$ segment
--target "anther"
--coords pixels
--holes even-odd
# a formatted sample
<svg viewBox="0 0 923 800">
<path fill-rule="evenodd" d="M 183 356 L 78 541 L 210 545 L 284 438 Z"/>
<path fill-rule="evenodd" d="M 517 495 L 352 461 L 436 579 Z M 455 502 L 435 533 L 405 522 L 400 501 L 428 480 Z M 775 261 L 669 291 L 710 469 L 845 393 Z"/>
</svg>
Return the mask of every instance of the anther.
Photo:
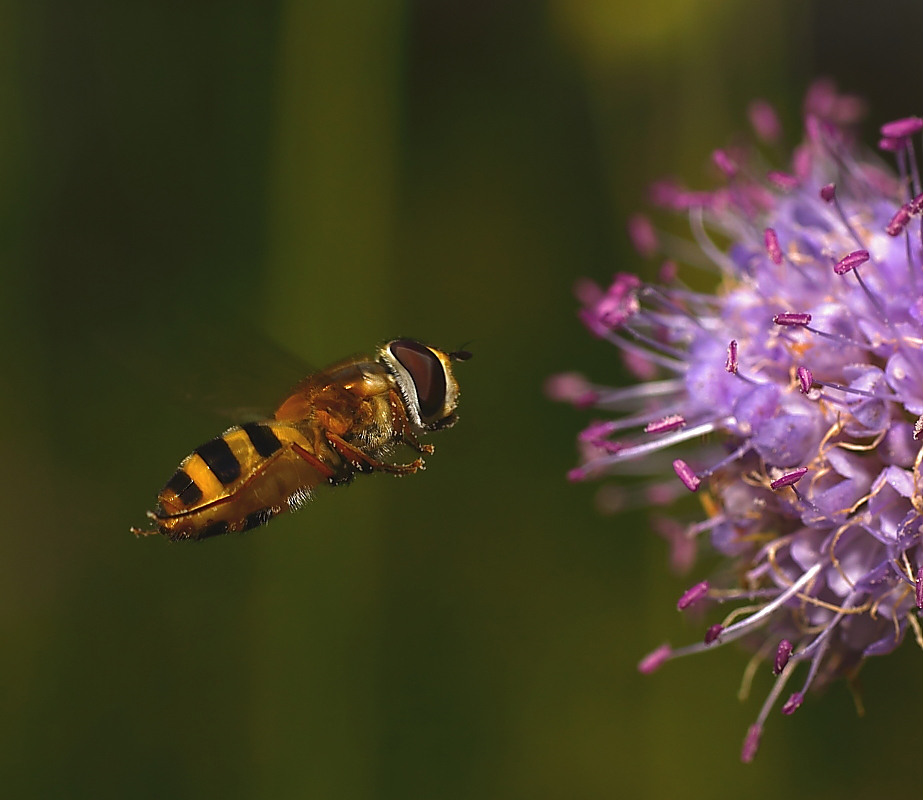
<svg viewBox="0 0 923 800">
<path fill-rule="evenodd" d="M 781 710 L 784 715 L 792 715 L 802 704 L 804 700 L 804 696 L 802 692 L 794 692 L 786 702 Z"/>
<path fill-rule="evenodd" d="M 770 483 L 770 488 L 773 490 L 790 486 L 796 483 L 808 472 L 808 468 L 799 468 L 784 474 L 779 478 Z"/>
<path fill-rule="evenodd" d="M 781 264 L 783 255 L 779 243 L 776 232 L 773 228 L 766 228 L 764 234 L 764 240 L 767 251 L 772 261 L 777 265 Z"/>
<path fill-rule="evenodd" d="M 834 272 L 838 275 L 842 275 L 869 261 L 870 255 L 867 250 L 858 250 L 848 254 L 837 262 L 834 266 Z"/>
<path fill-rule="evenodd" d="M 672 466 L 675 472 L 687 489 L 695 493 L 699 487 L 701 481 L 689 465 L 681 459 L 675 459 Z"/>
<path fill-rule="evenodd" d="M 750 727 L 745 738 L 741 753 L 741 761 L 744 763 L 750 763 L 754 758 L 758 750 L 762 733 L 762 725 L 756 724 Z"/>
<path fill-rule="evenodd" d="M 923 119 L 916 117 L 909 117 L 889 122 L 881 126 L 880 132 L 883 137 L 892 138 L 907 138 L 923 130 Z"/>
<path fill-rule="evenodd" d="M 738 173 L 738 166 L 734 160 L 728 155 L 726 151 L 717 148 L 712 154 L 712 160 L 716 167 L 729 179 L 733 178 Z"/>
<path fill-rule="evenodd" d="M 738 370 L 738 344 L 736 340 L 731 340 L 728 347 L 726 363 L 725 368 L 728 373 L 737 374 Z"/>
<path fill-rule="evenodd" d="M 667 416 L 660 420 L 648 424 L 644 429 L 645 433 L 662 433 L 676 430 L 682 427 L 687 423 L 683 415 L 675 414 Z"/>
<path fill-rule="evenodd" d="M 920 567 L 917 572 L 915 587 L 915 601 L 918 609 L 923 609 L 923 567 Z"/>
<path fill-rule="evenodd" d="M 794 176 L 784 172 L 774 170 L 767 173 L 767 179 L 777 188 L 783 191 L 788 192 L 798 189 L 799 183 L 798 179 Z"/>
<path fill-rule="evenodd" d="M 787 664 L 791 655 L 793 648 L 792 643 L 786 639 L 782 639 L 779 643 L 774 662 L 773 671 L 773 675 L 779 675 Z"/>
<path fill-rule="evenodd" d="M 781 125 L 774 109 L 770 103 L 761 99 L 752 101 L 748 109 L 749 120 L 756 134 L 764 143 L 775 143 L 781 135 Z"/>
<path fill-rule="evenodd" d="M 644 674 L 650 674 L 656 671 L 664 663 L 670 658 L 672 651 L 669 644 L 664 644 L 643 658 L 637 665 L 638 671 Z"/>
<path fill-rule="evenodd" d="M 657 236 L 653 226 L 649 218 L 642 214 L 633 214 L 628 221 L 628 234 L 635 249 L 643 258 L 649 258 L 657 252 L 659 246 Z"/>
<path fill-rule="evenodd" d="M 579 433 L 578 438 L 581 441 L 591 443 L 598 443 L 616 431 L 617 427 L 613 421 L 594 421 L 585 429 Z"/>
<path fill-rule="evenodd" d="M 899 138 L 882 137 L 879 141 L 878 145 L 879 149 L 888 152 L 899 152 L 903 150 L 903 140 Z"/>
<path fill-rule="evenodd" d="M 820 196 L 825 202 L 830 203 L 835 199 L 836 195 L 835 184 L 831 183 L 821 188 L 820 192 Z"/>
<path fill-rule="evenodd" d="M 886 231 L 890 236 L 895 237 L 901 234 L 911 219 L 911 215 L 908 204 L 900 207 L 891 219 L 886 227 Z"/>
<path fill-rule="evenodd" d="M 677 602 L 677 609 L 681 611 L 699 602 L 706 597 L 709 589 L 709 585 L 708 581 L 703 581 L 694 585 L 684 592 Z"/>
<path fill-rule="evenodd" d="M 710 645 L 716 641 L 720 636 L 724 629 L 724 626 L 719 623 L 711 626 L 707 629 L 704 639 L 705 645 Z"/>
<path fill-rule="evenodd" d="M 776 325 L 785 326 L 806 326 L 810 323 L 812 318 L 810 314 L 806 313 L 801 313 L 787 312 L 778 314 L 773 317 L 773 321 Z"/>
<path fill-rule="evenodd" d="M 667 260 L 663 262 L 660 268 L 658 276 L 661 283 L 668 284 L 676 280 L 678 273 L 678 267 L 675 261 Z"/>
<path fill-rule="evenodd" d="M 807 394 L 813 385 L 813 375 L 810 369 L 802 366 L 797 369 L 796 374 L 799 381 L 800 390 L 803 394 Z"/>
<path fill-rule="evenodd" d="M 913 440 L 919 440 L 923 434 L 923 415 L 921 415 L 916 421 L 914 425 Z"/>
</svg>

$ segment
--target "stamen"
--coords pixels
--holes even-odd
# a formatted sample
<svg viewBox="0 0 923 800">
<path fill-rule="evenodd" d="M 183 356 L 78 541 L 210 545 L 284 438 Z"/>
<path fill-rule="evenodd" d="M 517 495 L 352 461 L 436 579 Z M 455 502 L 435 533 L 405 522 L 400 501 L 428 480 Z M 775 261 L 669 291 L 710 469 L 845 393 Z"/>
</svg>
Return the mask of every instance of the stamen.
<svg viewBox="0 0 923 800">
<path fill-rule="evenodd" d="M 644 258 L 649 258 L 656 254 L 659 248 L 656 232 L 649 218 L 642 214 L 633 214 L 628 221 L 628 231 L 629 237 L 636 251 Z"/>
<path fill-rule="evenodd" d="M 898 138 L 883 137 L 879 141 L 878 145 L 879 149 L 888 152 L 898 152 L 902 150 L 903 146 L 903 140 Z"/>
<path fill-rule="evenodd" d="M 704 478 L 709 477 L 726 466 L 738 460 L 748 453 L 752 448 L 752 444 L 750 440 L 746 440 L 735 450 L 727 456 L 700 474 L 700 478 Z"/>
<path fill-rule="evenodd" d="M 582 408 L 586 404 L 592 405 L 598 397 L 594 387 L 588 382 L 584 376 L 578 373 L 571 372 L 552 375 L 545 381 L 544 390 L 549 399 L 558 402 L 566 402 Z"/>
<path fill-rule="evenodd" d="M 682 482 L 690 491 L 695 492 L 699 487 L 701 480 L 697 477 L 695 473 L 687 463 L 681 459 L 677 459 L 673 461 L 673 469 Z"/>
<path fill-rule="evenodd" d="M 717 428 L 726 421 L 722 419 L 717 421 L 701 423 L 700 425 L 682 429 L 650 441 L 628 447 L 616 454 L 601 460 L 601 465 L 611 465 L 627 460 L 632 460 L 644 455 L 662 450 L 672 446 L 698 437 L 711 432 Z"/>
<path fill-rule="evenodd" d="M 834 184 L 830 184 L 821 190 L 821 195 L 823 199 L 828 200 L 824 195 L 826 190 L 830 187 L 834 187 L 834 189 L 828 202 L 832 202 L 839 218 L 859 248 L 864 248 L 865 244 L 860 237 L 858 233 L 849 220 L 841 204 L 836 196 Z"/>
<path fill-rule="evenodd" d="M 731 625 L 722 631 L 719 635 L 720 644 L 725 644 L 747 635 L 752 629 L 768 621 L 772 614 L 789 600 L 796 595 L 809 583 L 814 579 L 822 567 L 822 563 L 817 563 L 801 575 L 796 581 L 758 611 L 745 619 Z"/>
<path fill-rule="evenodd" d="M 901 234 L 911 219 L 911 215 L 909 209 L 909 204 L 901 206 L 891 219 L 886 227 L 886 231 L 890 236 L 895 237 Z"/>
<path fill-rule="evenodd" d="M 723 514 L 718 514 L 715 516 L 701 521 L 697 523 L 690 524 L 685 530 L 684 537 L 688 539 L 694 539 L 702 533 L 712 530 L 716 526 L 726 521 L 727 517 Z"/>
<path fill-rule="evenodd" d="M 823 631 L 807 646 L 802 650 L 795 654 L 793 658 L 799 661 L 811 658 L 811 664 L 808 675 L 800 692 L 802 699 L 810 687 L 817 673 L 830 642 L 831 636 L 836 627 L 845 614 L 849 613 L 856 603 L 858 593 L 852 592 L 844 601 L 839 611 L 827 624 Z M 792 712 L 800 705 L 800 701 L 792 708 Z M 794 694 L 789 702 L 796 700 Z M 820 564 L 814 566 L 819 569 Z"/>
<path fill-rule="evenodd" d="M 866 250 L 858 250 L 848 254 L 837 262 L 834 266 L 834 272 L 838 275 L 842 275 L 870 260 L 870 253 Z"/>
<path fill-rule="evenodd" d="M 772 261 L 777 265 L 782 264 L 783 255 L 779 243 L 777 235 L 774 229 L 770 227 L 765 229 L 764 234 L 764 240 L 767 251 Z"/>
<path fill-rule="evenodd" d="M 750 763 L 754 759 L 759 747 L 762 734 L 762 725 L 754 724 L 749 729 L 745 738 L 741 753 L 741 759 L 742 763 Z"/>
<path fill-rule="evenodd" d="M 737 589 L 721 590 L 711 589 L 709 598 L 720 604 L 727 602 L 738 600 L 748 600 L 772 598 L 779 594 L 779 590 L 766 588 L 749 590 Z"/>
<path fill-rule="evenodd" d="M 792 674 L 793 669 L 796 665 L 794 663 L 785 667 L 778 676 L 764 702 L 756 721 L 755 725 L 751 727 L 751 731 L 755 728 L 761 730 L 772 709 Z"/>
<path fill-rule="evenodd" d="M 737 374 L 738 368 L 738 344 L 736 340 L 731 340 L 728 347 L 726 363 L 725 368 L 728 373 Z"/>
<path fill-rule="evenodd" d="M 718 266 L 726 273 L 730 275 L 736 275 L 739 271 L 738 266 L 712 242 L 705 229 L 703 218 L 703 210 L 701 206 L 695 206 L 690 209 L 690 227 L 696 242 L 703 252 Z"/>
<path fill-rule="evenodd" d="M 915 587 L 915 601 L 917 609 L 923 609 L 923 567 L 920 567 L 917 572 Z"/>
<path fill-rule="evenodd" d="M 793 649 L 792 643 L 786 639 L 782 639 L 779 643 L 774 662 L 773 674 L 778 675 L 783 671 L 789 660 Z"/>
<path fill-rule="evenodd" d="M 686 358 L 686 354 L 682 351 L 650 337 L 626 323 L 622 323 L 621 328 L 636 341 L 645 345 L 653 351 L 657 351 L 667 357 L 682 361 Z M 656 353 L 646 353 L 650 357 Z"/>
<path fill-rule="evenodd" d="M 770 103 L 760 99 L 752 102 L 748 109 L 749 120 L 756 134 L 764 143 L 771 144 L 776 143 L 781 135 L 781 125 L 774 109 Z"/>
<path fill-rule="evenodd" d="M 799 381 L 800 389 L 801 393 L 806 394 L 809 392 L 814 382 L 813 375 L 810 369 L 802 366 L 797 369 L 796 374 Z"/>
<path fill-rule="evenodd" d="M 709 588 L 709 581 L 703 581 L 694 585 L 684 592 L 677 602 L 677 607 L 680 611 L 684 610 L 701 601 L 707 596 Z"/>
<path fill-rule="evenodd" d="M 787 173 L 774 170 L 767 173 L 767 179 L 777 188 L 785 192 L 791 192 L 798 188 L 800 184 L 797 178 Z"/>
<path fill-rule="evenodd" d="M 920 193 L 920 176 L 914 148 L 910 137 L 903 139 L 906 152 L 909 158 L 914 193 Z"/>
<path fill-rule="evenodd" d="M 819 381 L 815 379 L 814 384 L 823 387 L 833 389 L 847 393 L 867 397 L 872 399 L 889 400 L 901 400 L 899 396 L 892 394 L 882 395 L 855 388 L 845 386 L 829 382 Z"/>
<path fill-rule="evenodd" d="M 904 138 L 909 137 L 923 130 L 923 119 L 913 116 L 889 122 L 881 126 L 880 132 L 883 137 L 892 138 Z"/>
<path fill-rule="evenodd" d="M 769 487 L 773 490 L 790 486 L 796 483 L 808 472 L 808 468 L 798 468 L 782 475 L 781 477 L 771 482 Z"/>
<path fill-rule="evenodd" d="M 793 714 L 802 704 L 804 700 L 804 694 L 801 692 L 796 692 L 791 695 L 782 708 L 782 713 L 788 716 Z"/>
<path fill-rule="evenodd" d="M 637 667 L 639 672 L 643 674 L 651 674 L 661 667 L 672 655 L 672 651 L 669 644 L 664 644 L 647 655 L 638 663 Z"/>
<path fill-rule="evenodd" d="M 615 389 L 605 392 L 596 391 L 599 406 L 608 410 L 620 410 L 635 407 L 635 401 L 641 401 L 657 397 L 661 397 L 678 393 L 684 386 L 684 381 L 676 379 L 669 379 L 636 384 L 637 385 Z"/>
<path fill-rule="evenodd" d="M 614 421 L 594 421 L 586 428 L 578 434 L 578 440 L 590 443 L 597 443 L 614 433 L 617 429 Z"/>
<path fill-rule="evenodd" d="M 778 314 L 773 317 L 774 324 L 782 326 L 806 326 L 810 323 L 812 318 L 811 314 L 805 313 L 787 312 Z"/>
<path fill-rule="evenodd" d="M 661 265 L 658 276 L 660 281 L 665 284 L 669 284 L 676 280 L 678 273 L 678 267 L 675 261 L 668 259 Z"/>
<path fill-rule="evenodd" d="M 853 269 L 857 281 L 870 303 L 882 319 L 887 323 L 888 319 L 885 310 L 878 300 L 872 293 L 866 284 L 857 268 L 862 263 L 868 260 L 868 252 L 864 250 L 860 250 L 849 255 L 842 260 L 834 268 L 836 272 L 838 268 L 843 271 L 836 273 L 841 275 Z M 864 253 L 865 258 L 859 261 L 859 263 L 843 264 L 848 258 L 855 257 L 856 260 L 861 259 Z"/>
<path fill-rule="evenodd" d="M 715 149 L 712 154 L 712 160 L 716 167 L 724 174 L 726 178 L 731 179 L 735 177 L 738 171 L 738 166 L 734 160 L 728 155 L 726 151 L 719 149 Z"/>
<path fill-rule="evenodd" d="M 704 645 L 710 645 L 716 641 L 720 637 L 721 633 L 725 630 L 724 626 L 719 623 L 713 625 L 708 628 L 704 637 Z"/>
<path fill-rule="evenodd" d="M 626 352 L 630 352 L 658 364 L 675 373 L 684 373 L 688 368 L 688 364 L 684 359 L 676 358 L 670 358 L 660 353 L 649 350 L 614 333 L 608 331 L 601 334 L 603 338 Z M 648 338 L 634 332 L 626 326 L 625 330 L 641 341 L 645 341 Z M 684 356 L 679 351 L 675 351 L 680 356 Z M 653 340 L 647 340 L 646 343 Z"/>
<path fill-rule="evenodd" d="M 578 440 L 597 444 L 602 438 L 606 438 L 612 434 L 620 431 L 629 430 L 647 425 L 672 413 L 673 407 L 666 409 L 662 408 L 631 415 L 614 420 L 593 423 L 578 435 Z M 598 436 L 594 434 L 602 433 Z M 598 426 L 599 431 L 595 430 Z"/>
<path fill-rule="evenodd" d="M 662 291 L 657 287 L 651 286 L 645 286 L 640 292 L 645 298 L 654 301 L 678 315 L 686 319 L 691 323 L 700 328 L 705 329 L 703 322 L 697 315 L 673 301 L 666 292 Z M 668 324 L 673 321 L 667 315 Z"/>
<path fill-rule="evenodd" d="M 683 427 L 686 423 L 685 419 L 682 415 L 676 414 L 665 417 L 658 421 L 649 423 L 644 429 L 645 433 L 661 433 L 673 431 Z"/>
<path fill-rule="evenodd" d="M 835 334 L 827 332 L 808 326 L 807 325 L 807 330 L 813 334 L 841 344 L 853 346 L 863 346 L 861 343 L 842 334 Z"/>
</svg>

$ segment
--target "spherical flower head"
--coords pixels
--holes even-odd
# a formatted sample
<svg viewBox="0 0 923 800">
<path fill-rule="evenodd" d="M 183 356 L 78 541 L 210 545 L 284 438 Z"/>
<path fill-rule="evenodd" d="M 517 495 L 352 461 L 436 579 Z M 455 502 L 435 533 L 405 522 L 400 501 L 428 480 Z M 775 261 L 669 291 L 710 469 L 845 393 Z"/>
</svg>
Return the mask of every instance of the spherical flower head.
<svg viewBox="0 0 923 800">
<path fill-rule="evenodd" d="M 797 672 L 804 682 L 781 707 L 784 714 L 794 714 L 809 692 L 841 676 L 853 676 L 866 657 L 891 652 L 909 631 L 923 648 L 919 612 L 923 606 L 923 193 L 913 140 L 923 131 L 923 120 L 911 116 L 882 127 L 882 149 L 896 158 L 897 174 L 889 172 L 855 140 L 854 129 L 864 105 L 824 81 L 812 87 L 805 102 L 805 135 L 787 168 L 760 173 L 756 153 L 718 151 L 712 155 L 725 185 L 711 192 L 691 191 L 671 182 L 656 183 L 650 197 L 663 208 L 687 214 L 699 255 L 691 257 L 691 266 L 712 268 L 721 288 L 714 295 L 691 290 L 679 277 L 692 249 L 649 230 L 645 219 L 642 253 L 679 264 L 659 286 L 619 273 L 608 289 L 585 290 L 581 316 L 591 333 L 616 345 L 626 360 L 657 372 L 651 379 L 627 388 L 592 387 L 591 403 L 599 411 L 610 412 L 584 433 L 583 459 L 575 479 L 622 473 L 637 476 L 645 462 L 654 478 L 641 491 L 626 493 L 641 498 L 696 494 L 705 513 L 679 523 L 684 541 L 712 548 L 730 562 L 680 597 L 679 608 L 736 602 L 739 607 L 707 628 L 701 641 L 677 649 L 664 644 L 641 662 L 641 672 L 649 673 L 675 658 L 741 639 L 776 673 L 775 684 L 743 741 L 742 760 L 751 761 L 773 708 Z M 777 118 L 764 101 L 751 108 L 752 118 L 761 141 L 775 141 Z"/>
</svg>

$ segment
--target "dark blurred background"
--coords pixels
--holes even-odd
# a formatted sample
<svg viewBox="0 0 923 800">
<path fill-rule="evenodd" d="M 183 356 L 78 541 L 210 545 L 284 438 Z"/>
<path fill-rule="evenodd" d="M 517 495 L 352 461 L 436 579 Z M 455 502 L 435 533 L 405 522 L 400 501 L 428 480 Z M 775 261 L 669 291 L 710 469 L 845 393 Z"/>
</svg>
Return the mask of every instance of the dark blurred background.
<svg viewBox="0 0 923 800">
<path fill-rule="evenodd" d="M 624 224 L 652 179 L 669 173 L 706 186 L 708 153 L 746 129 L 746 105 L 754 96 L 772 100 L 797 143 L 801 95 L 813 77 L 827 75 L 870 101 L 866 140 L 888 119 L 923 111 L 918 58 L 923 9 L 918 2 L 843 0 L 506 0 L 349 1 L 5 0 L 0 3 L 0 335 L 3 346 L 0 585 L 0 777 L 4 797 L 80 798 L 777 798 L 781 790 L 829 798 L 901 791 L 914 770 L 905 746 L 918 736 L 920 654 L 911 643 L 862 672 L 866 717 L 860 720 L 844 685 L 811 700 L 792 719 L 773 714 L 755 764 L 739 764 L 739 747 L 771 681 L 761 672 L 748 703 L 735 699 L 747 655 L 731 647 L 640 677 L 635 662 L 662 641 L 697 641 L 704 627 L 677 614 L 674 600 L 708 565 L 683 579 L 670 574 L 666 542 L 648 532 L 644 513 L 604 518 L 594 509 L 595 485 L 568 485 L 563 476 L 576 461 L 574 437 L 590 416 L 546 401 L 541 386 L 549 373 L 577 368 L 604 382 L 624 379 L 614 351 L 585 333 L 575 318 L 571 284 L 583 274 L 604 282 L 615 270 L 645 268 L 629 246 Z M 431 438 L 437 448 L 426 472 L 405 480 L 365 478 L 256 533 L 183 546 L 129 535 L 183 455 L 227 426 L 220 405 L 285 394 L 288 355 L 321 365 L 401 334 L 454 349 L 470 339 L 475 359 L 458 368 L 463 394 L 459 427 Z"/>
</svg>

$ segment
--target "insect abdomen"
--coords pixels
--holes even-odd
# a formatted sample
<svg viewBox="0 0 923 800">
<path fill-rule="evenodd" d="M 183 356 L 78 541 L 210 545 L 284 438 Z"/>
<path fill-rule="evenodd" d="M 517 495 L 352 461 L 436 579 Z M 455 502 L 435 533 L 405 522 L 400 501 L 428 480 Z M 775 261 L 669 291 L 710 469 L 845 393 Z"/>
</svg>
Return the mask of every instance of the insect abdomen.
<svg viewBox="0 0 923 800">
<path fill-rule="evenodd" d="M 314 451 L 302 433 L 291 424 L 264 422 L 236 426 L 198 448 L 186 458 L 158 496 L 158 506 L 153 516 L 161 532 L 175 539 L 205 538 L 233 531 L 243 531 L 266 523 L 274 516 L 302 503 L 312 487 L 329 476 L 329 469 L 317 458 L 308 460 L 298 454 L 296 447 L 310 458 Z"/>
</svg>

